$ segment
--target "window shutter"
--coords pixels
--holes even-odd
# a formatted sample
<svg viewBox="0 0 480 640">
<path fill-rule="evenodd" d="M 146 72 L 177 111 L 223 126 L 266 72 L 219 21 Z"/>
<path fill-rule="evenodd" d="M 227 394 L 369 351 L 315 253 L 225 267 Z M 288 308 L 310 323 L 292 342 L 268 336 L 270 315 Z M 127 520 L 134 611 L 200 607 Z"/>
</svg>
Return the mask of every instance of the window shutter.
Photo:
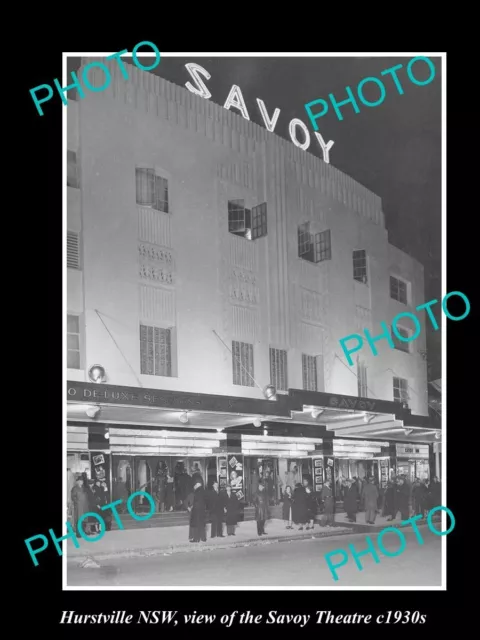
<svg viewBox="0 0 480 640">
<path fill-rule="evenodd" d="M 71 231 L 67 231 L 67 267 L 69 268 L 80 269 L 80 259 L 79 238 L 79 234 Z"/>
</svg>

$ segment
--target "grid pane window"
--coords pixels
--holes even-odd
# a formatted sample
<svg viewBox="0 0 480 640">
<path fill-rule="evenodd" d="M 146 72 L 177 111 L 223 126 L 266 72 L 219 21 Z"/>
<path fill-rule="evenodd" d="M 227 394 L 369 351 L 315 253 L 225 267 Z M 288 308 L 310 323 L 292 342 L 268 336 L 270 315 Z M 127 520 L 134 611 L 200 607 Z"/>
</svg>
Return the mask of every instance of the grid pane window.
<svg viewBox="0 0 480 640">
<path fill-rule="evenodd" d="M 236 341 L 232 341 L 232 361 L 233 383 L 235 385 L 253 387 L 254 385 L 254 371 L 253 348 L 252 344 Z"/>
<path fill-rule="evenodd" d="M 310 262 L 316 263 L 331 259 L 331 235 L 330 230 L 328 230 L 314 234 L 310 232 L 310 222 L 306 222 L 298 227 L 298 256 Z"/>
<path fill-rule="evenodd" d="M 244 200 L 232 200 L 228 202 L 228 218 L 229 232 L 236 234 L 243 235 L 245 232 L 246 227 L 245 212 Z"/>
<path fill-rule="evenodd" d="M 390 297 L 404 304 L 407 304 L 407 284 L 403 281 L 393 276 L 390 276 Z"/>
<path fill-rule="evenodd" d="M 315 235 L 315 263 L 331 259 L 331 234 L 330 230 L 326 230 Z"/>
<path fill-rule="evenodd" d="M 80 326 L 79 317 L 75 315 L 67 315 L 67 368 L 72 369 L 81 369 L 80 348 Z"/>
<path fill-rule="evenodd" d="M 357 360 L 357 377 L 358 393 L 359 397 L 363 397 L 364 398 L 368 397 L 367 369 L 365 365 L 361 360 Z"/>
<path fill-rule="evenodd" d="M 228 201 L 228 228 L 229 232 L 249 240 L 254 240 L 267 235 L 267 204 L 263 203 L 250 209 L 245 207 L 245 201 L 242 199 Z"/>
<path fill-rule="evenodd" d="M 404 342 L 398 339 L 392 327 L 391 335 L 396 349 L 408 353 L 410 352 L 410 346 L 409 342 Z M 408 339 L 410 338 L 410 332 L 407 330 L 402 328 L 397 325 L 397 331 L 403 338 Z"/>
<path fill-rule="evenodd" d="M 312 251 L 312 236 L 310 232 L 310 223 L 308 222 L 303 224 L 298 227 L 298 253 L 299 257 L 304 257 Z"/>
<path fill-rule="evenodd" d="M 150 326 L 140 325 L 140 349 L 141 373 L 147 375 L 152 375 L 170 377 L 172 376 L 172 350 L 171 329 L 166 329 Z"/>
<path fill-rule="evenodd" d="M 78 168 L 77 160 L 77 156 L 76 152 L 67 149 L 67 186 L 78 188 L 80 187 L 79 173 Z"/>
<path fill-rule="evenodd" d="M 251 239 L 254 240 L 258 238 L 263 237 L 267 235 L 267 203 L 262 203 L 252 208 L 251 221 Z"/>
<path fill-rule="evenodd" d="M 315 357 L 310 355 L 302 354 L 302 366 L 303 388 L 304 390 L 313 391 L 318 391 L 317 366 L 317 361 Z"/>
<path fill-rule="evenodd" d="M 353 252 L 353 276 L 356 281 L 366 284 L 368 283 L 367 270 L 367 259 L 365 250 L 357 250 Z"/>
<path fill-rule="evenodd" d="M 136 203 L 142 206 L 150 207 L 154 209 L 165 213 L 169 213 L 168 188 L 168 180 L 158 175 L 157 176 L 154 169 L 142 168 L 136 168 Z"/>
<path fill-rule="evenodd" d="M 287 351 L 273 348 L 270 348 L 270 381 L 277 391 L 288 391 L 288 386 L 287 356 Z"/>
<path fill-rule="evenodd" d="M 408 391 L 408 381 L 402 378 L 394 377 L 393 380 L 393 394 L 395 402 L 404 403 L 408 407 L 409 396 Z"/>
</svg>

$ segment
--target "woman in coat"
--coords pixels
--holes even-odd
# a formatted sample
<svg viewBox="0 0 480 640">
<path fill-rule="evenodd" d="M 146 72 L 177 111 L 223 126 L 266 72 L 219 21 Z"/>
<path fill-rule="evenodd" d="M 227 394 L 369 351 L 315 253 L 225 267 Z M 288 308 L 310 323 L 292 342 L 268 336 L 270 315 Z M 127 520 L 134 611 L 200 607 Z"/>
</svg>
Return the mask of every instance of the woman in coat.
<svg viewBox="0 0 480 640">
<path fill-rule="evenodd" d="M 378 502 L 378 498 L 379 494 L 377 486 L 373 481 L 372 477 L 369 477 L 363 489 L 364 502 L 365 514 L 365 520 L 367 524 L 374 524 L 376 517 Z"/>
<path fill-rule="evenodd" d="M 305 489 L 307 501 L 307 523 L 306 530 L 314 529 L 314 525 L 317 508 L 317 504 L 316 500 L 315 495 L 310 485 L 306 485 Z"/>
<path fill-rule="evenodd" d="M 263 481 L 259 481 L 258 488 L 255 498 L 254 502 L 255 506 L 255 516 L 257 523 L 257 533 L 259 536 L 263 535 L 267 535 L 264 528 L 265 526 L 265 521 L 269 518 L 268 501 L 268 497 L 266 493 L 265 488 Z"/>
<path fill-rule="evenodd" d="M 189 538 L 191 542 L 206 541 L 206 508 L 205 491 L 201 483 L 194 484 L 193 505 L 186 508 L 190 511 L 190 523 Z"/>
<path fill-rule="evenodd" d="M 223 499 L 224 511 L 226 515 L 226 519 L 227 535 L 230 536 L 235 535 L 235 528 L 237 524 L 238 520 L 238 508 L 239 510 L 238 500 L 235 493 L 232 492 L 230 485 L 227 485 L 225 493 L 223 495 Z"/>
<path fill-rule="evenodd" d="M 351 522 L 356 522 L 356 517 L 358 506 L 358 492 L 356 483 L 352 482 L 351 480 L 347 480 L 347 489 L 344 501 L 344 508 L 347 514 L 347 519 Z"/>
<path fill-rule="evenodd" d="M 77 538 L 81 537 L 80 531 L 78 525 L 80 519 L 84 514 L 89 512 L 89 495 L 85 486 L 84 485 L 84 479 L 81 474 L 76 477 L 76 483 L 71 492 L 71 499 L 73 507 L 73 528 L 76 534 Z"/>
<path fill-rule="evenodd" d="M 297 525 L 299 525 L 298 530 L 303 530 L 304 526 L 308 521 L 308 517 L 307 496 L 306 492 L 303 486 L 298 482 L 293 493 L 293 503 L 292 514 L 293 522 Z"/>
<path fill-rule="evenodd" d="M 320 496 L 324 504 L 324 511 L 323 524 L 328 527 L 332 526 L 334 522 L 334 502 L 333 491 L 331 485 L 331 480 L 326 480 L 322 488 Z"/>
<path fill-rule="evenodd" d="M 282 513 L 283 519 L 286 524 L 286 529 L 293 529 L 292 522 L 293 500 L 293 495 L 292 490 L 290 485 L 287 485 L 284 492 L 283 497 Z"/>
</svg>

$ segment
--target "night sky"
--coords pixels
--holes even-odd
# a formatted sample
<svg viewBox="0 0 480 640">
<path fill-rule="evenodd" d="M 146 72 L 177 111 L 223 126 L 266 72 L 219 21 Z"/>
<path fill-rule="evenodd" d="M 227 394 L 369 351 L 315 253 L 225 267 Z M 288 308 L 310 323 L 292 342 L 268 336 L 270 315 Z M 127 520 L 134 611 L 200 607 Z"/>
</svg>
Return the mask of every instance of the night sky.
<svg viewBox="0 0 480 640">
<path fill-rule="evenodd" d="M 343 121 L 339 121 L 332 107 L 326 115 L 316 121 L 324 141 L 335 140 L 330 152 L 330 163 L 381 197 L 390 242 L 421 262 L 425 268 L 425 302 L 434 298 L 441 299 L 441 59 L 432 58 L 436 68 L 436 78 L 426 86 L 416 86 L 407 78 L 406 67 L 409 58 L 299 58 L 214 58 L 190 56 L 185 58 L 162 57 L 160 64 L 152 72 L 182 87 L 189 81 L 196 86 L 184 65 L 192 61 L 205 68 L 211 75 L 210 81 L 202 78 L 212 95 L 210 100 L 223 106 L 233 84 L 240 86 L 251 121 L 265 127 L 255 98 L 263 99 L 270 119 L 277 107 L 281 110 L 274 132 L 290 141 L 288 126 L 291 119 L 298 118 L 306 124 L 312 136 L 308 152 L 323 157 L 304 107 L 305 103 L 333 94 L 339 102 L 348 98 L 345 87 L 350 86 L 354 92 L 359 82 L 367 76 L 382 78 L 381 71 L 398 64 L 405 65 L 397 74 L 405 93 L 400 96 L 390 75 L 383 79 L 387 93 L 383 104 L 370 108 L 358 101 L 360 113 L 356 114 L 350 104 L 342 108 Z M 440 331 L 428 334 L 429 379 L 440 377 Z M 414 75 L 421 81 L 430 75 L 426 64 L 418 61 L 413 68 Z M 368 84 L 363 95 L 372 102 L 378 99 L 378 89 Z M 79 67 L 79 59 L 69 58 L 68 71 Z M 141 57 L 140 61 L 146 65 L 153 63 L 153 59 Z M 303 133 L 297 127 L 297 138 L 303 142 Z"/>
</svg>

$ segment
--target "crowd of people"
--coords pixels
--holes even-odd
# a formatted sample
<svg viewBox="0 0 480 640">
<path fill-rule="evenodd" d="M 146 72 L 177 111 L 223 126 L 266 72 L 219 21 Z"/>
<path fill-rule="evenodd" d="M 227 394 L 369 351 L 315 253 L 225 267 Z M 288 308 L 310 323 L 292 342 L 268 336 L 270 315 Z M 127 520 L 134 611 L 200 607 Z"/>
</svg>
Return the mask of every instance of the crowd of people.
<svg viewBox="0 0 480 640">
<path fill-rule="evenodd" d="M 189 538 L 191 542 L 207 541 L 206 525 L 209 521 L 211 538 L 224 537 L 224 523 L 228 536 L 235 536 L 235 531 L 242 509 L 234 488 L 228 483 L 223 490 L 216 479 L 207 490 L 200 469 L 194 469 L 191 476 L 184 470 L 176 475 L 174 488 L 174 479 L 166 468 L 157 470 L 152 492 L 158 512 L 172 511 L 175 503 L 187 511 L 190 517 Z M 339 498 L 343 500 L 343 507 L 349 522 L 356 522 L 358 513 L 364 511 L 366 524 L 374 524 L 378 514 L 389 520 L 396 519 L 398 512 L 404 521 L 412 515 L 421 515 L 424 519 L 430 510 L 441 504 L 441 484 L 437 477 L 430 481 L 416 478 L 412 484 L 405 475 L 391 477 L 385 488 L 381 488 L 376 479 L 370 476 L 363 479 L 357 477 L 342 480 Z M 335 502 L 331 481 L 327 480 L 323 485 L 321 492 L 314 492 L 310 478 L 304 477 L 302 483 L 298 482 L 293 486 L 287 484 L 282 492 L 282 515 L 286 529 L 313 530 L 318 512 L 322 514 L 321 525 L 328 527 L 334 525 Z M 100 509 L 110 501 L 106 481 L 89 479 L 85 473 L 75 475 L 75 485 L 71 491 L 71 515 L 75 534 L 80 537 L 78 523 L 81 517 L 88 512 L 101 514 L 107 531 L 111 529 L 112 517 L 110 512 Z M 270 506 L 276 502 L 272 500 L 271 481 L 266 475 L 258 477 L 252 497 L 258 536 L 266 535 L 265 524 L 270 517 Z M 98 535 L 100 525 L 96 518 L 89 515 L 82 526 L 86 535 Z M 125 509 L 125 502 L 118 509 Z"/>
<path fill-rule="evenodd" d="M 71 491 L 71 515 L 73 526 L 77 538 L 81 537 L 78 525 L 80 518 L 87 513 L 98 513 L 105 522 L 105 528 L 107 531 L 111 530 L 112 520 L 112 514 L 107 510 L 102 512 L 101 507 L 109 504 L 109 494 L 107 485 L 104 480 L 99 480 L 89 479 L 86 473 L 76 474 L 75 481 L 75 485 Z M 92 516 L 88 516 L 82 526 L 84 533 L 93 536 L 100 534 L 100 523 L 98 519 Z"/>
<path fill-rule="evenodd" d="M 402 520 L 406 520 L 412 515 L 421 515 L 424 519 L 430 510 L 441 504 L 441 484 L 438 478 L 434 477 L 432 481 L 415 478 L 413 485 L 405 475 L 398 475 L 391 478 L 382 490 L 372 476 L 363 480 L 359 478 L 348 479 L 344 481 L 343 499 L 344 509 L 350 522 L 356 522 L 357 515 L 362 509 L 365 513 L 365 520 L 367 524 L 374 524 L 378 513 L 389 521 L 396 519 L 399 512 Z"/>
</svg>

